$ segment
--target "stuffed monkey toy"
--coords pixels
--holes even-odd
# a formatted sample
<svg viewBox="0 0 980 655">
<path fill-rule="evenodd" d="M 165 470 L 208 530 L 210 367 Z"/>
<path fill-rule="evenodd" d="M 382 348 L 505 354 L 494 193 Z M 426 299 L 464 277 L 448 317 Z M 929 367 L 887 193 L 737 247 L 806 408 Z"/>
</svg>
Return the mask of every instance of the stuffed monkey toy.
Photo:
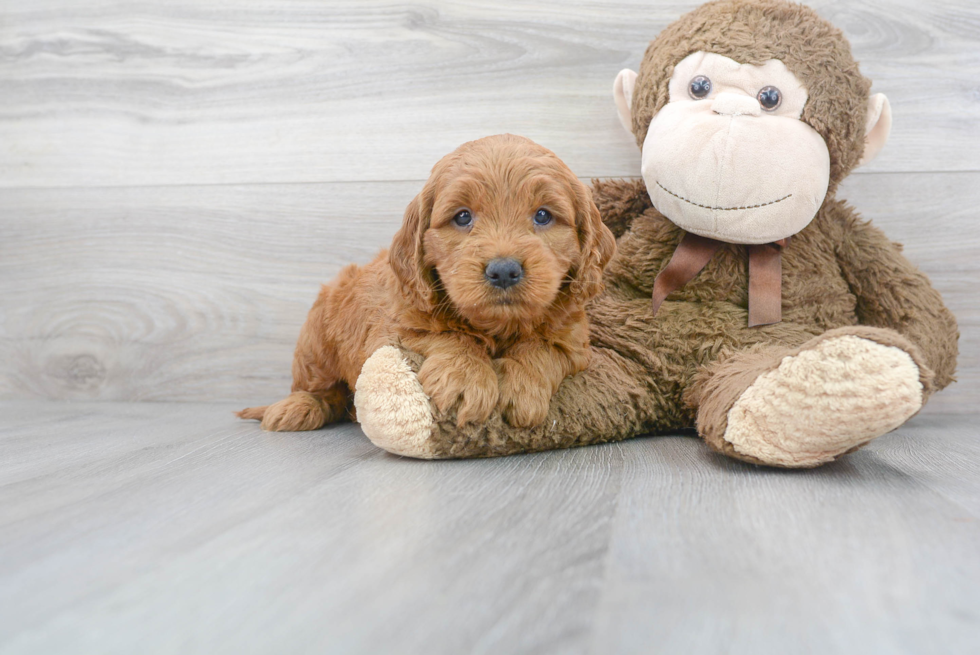
<svg viewBox="0 0 980 655">
<path fill-rule="evenodd" d="M 902 425 L 922 407 L 931 394 L 953 382 L 958 336 L 956 321 L 926 277 L 883 234 L 835 196 L 839 184 L 854 168 L 872 159 L 886 142 L 892 117 L 886 97 L 871 94 L 843 34 L 805 6 L 777 0 L 720 0 L 702 5 L 665 29 L 648 47 L 638 73 L 621 71 L 613 87 L 620 119 L 641 147 L 642 180 L 594 182 L 593 195 L 606 223 L 618 235 L 618 252 L 604 272 L 605 290 L 588 308 L 593 356 L 588 369 L 562 381 L 545 421 L 531 429 L 511 427 L 496 411 L 486 423 L 457 426 L 455 411 L 437 412 L 415 378 L 422 358 L 398 346 L 379 349 L 364 365 L 354 393 L 357 417 L 370 440 L 390 452 L 417 458 L 484 457 L 600 443 L 693 426 L 712 448 L 738 460 L 779 467 L 814 467 L 833 460 Z"/>
</svg>

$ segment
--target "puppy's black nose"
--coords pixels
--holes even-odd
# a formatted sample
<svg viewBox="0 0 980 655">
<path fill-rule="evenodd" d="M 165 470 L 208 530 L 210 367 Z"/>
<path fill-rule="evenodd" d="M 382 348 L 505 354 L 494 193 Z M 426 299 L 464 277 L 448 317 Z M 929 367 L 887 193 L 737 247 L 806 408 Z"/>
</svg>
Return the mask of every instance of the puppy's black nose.
<svg viewBox="0 0 980 655">
<path fill-rule="evenodd" d="M 498 258 L 490 261 L 485 268 L 485 276 L 489 284 L 500 289 L 506 289 L 520 282 L 523 276 L 523 269 L 521 263 L 514 259 L 510 258 Z"/>
</svg>

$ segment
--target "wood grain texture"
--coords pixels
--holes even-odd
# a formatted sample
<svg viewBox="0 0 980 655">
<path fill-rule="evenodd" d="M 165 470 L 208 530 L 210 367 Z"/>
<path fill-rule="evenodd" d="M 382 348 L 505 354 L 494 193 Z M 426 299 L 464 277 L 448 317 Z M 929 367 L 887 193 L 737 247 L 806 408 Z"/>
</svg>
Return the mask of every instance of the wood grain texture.
<svg viewBox="0 0 980 655">
<path fill-rule="evenodd" d="M 269 402 L 289 389 L 292 350 L 300 327 L 319 288 L 349 262 L 365 263 L 390 241 L 421 182 L 300 185 L 6 190 L 0 194 L 0 299 L 0 397 L 74 399 Z M 971 412 L 980 402 L 980 318 L 975 303 L 980 267 L 975 255 L 980 245 L 980 226 L 973 209 L 980 206 L 980 174 L 889 174 L 858 176 L 847 181 L 840 193 L 906 247 L 907 255 L 927 272 L 961 322 L 960 382 L 933 399 L 926 411 Z"/>
<path fill-rule="evenodd" d="M 0 401 L 0 652 L 11 654 L 66 652 L 133 653 L 636 653 L 834 653 L 879 652 L 966 654 L 980 649 L 980 456 L 974 416 L 920 417 L 844 460 L 813 471 L 770 471 L 724 459 L 691 437 L 656 437 L 611 445 L 492 460 L 427 462 L 402 459 L 380 452 L 350 424 L 312 433 L 270 434 L 233 418 L 230 405 Z"/>
<path fill-rule="evenodd" d="M 294 341 L 320 286 L 351 261 L 365 263 L 387 244 L 401 222 L 401 215 L 421 183 L 325 185 L 270 185 L 131 189 L 9 190 L 0 195 L 4 237 L 0 246 L 0 395 L 129 400 L 205 400 L 241 398 L 253 402 L 285 389 Z"/>
<path fill-rule="evenodd" d="M 974 559 L 980 532 L 976 505 L 962 502 L 979 491 L 974 418 L 919 418 L 840 462 L 806 473 L 748 467 L 675 438 L 652 441 L 625 465 L 604 585 L 606 601 L 599 608 L 594 652 L 642 652 L 651 643 L 665 653 L 915 653 L 968 652 L 980 648 L 980 617 L 973 574 L 959 562 Z M 918 451 L 924 447 L 931 458 L 924 462 Z"/>
<path fill-rule="evenodd" d="M 619 68 L 636 67 L 650 38 L 697 2 L 565 0 L 430 2 L 263 0 L 147 3 L 130 0 L 36 0 L 0 3 L 0 395 L 0 495 L 0 653 L 204 653 L 796 653 L 974 653 L 980 651 L 980 457 L 976 410 L 980 403 L 980 315 L 976 306 L 980 243 L 980 7 L 968 0 L 813 0 L 810 4 L 847 34 L 864 71 L 891 100 L 896 120 L 890 142 L 877 160 L 845 182 L 840 194 L 885 230 L 931 278 L 961 322 L 960 382 L 933 399 L 921 416 L 842 461 L 814 471 L 771 472 L 721 458 L 691 437 L 647 438 L 606 446 L 486 461 L 420 462 L 395 458 L 374 448 L 353 424 L 307 434 L 268 434 L 231 416 L 231 409 L 276 398 L 288 388 L 292 344 L 319 286 L 348 262 L 365 262 L 389 242 L 433 162 L 463 141 L 508 130 L 552 147 L 583 178 L 637 175 L 638 150 L 615 118 L 609 88 Z"/>
<path fill-rule="evenodd" d="M 466 140 L 507 131 L 526 135 L 555 150 L 582 177 L 638 174 L 636 146 L 618 125 L 611 98 L 611 83 L 620 68 L 637 67 L 648 42 L 664 27 L 698 2 L 548 0 L 475 2 L 428 2 L 253 0 L 230 3 L 38 0 L 0 5 L 0 187 L 84 186 L 406 180 L 423 179 L 434 161 Z M 866 74 L 891 98 L 895 119 L 891 144 L 868 170 L 896 172 L 980 170 L 977 142 L 980 94 L 972 81 L 980 77 L 980 8 L 968 0 L 934 2 L 813 0 L 810 5 L 845 31 Z"/>
</svg>

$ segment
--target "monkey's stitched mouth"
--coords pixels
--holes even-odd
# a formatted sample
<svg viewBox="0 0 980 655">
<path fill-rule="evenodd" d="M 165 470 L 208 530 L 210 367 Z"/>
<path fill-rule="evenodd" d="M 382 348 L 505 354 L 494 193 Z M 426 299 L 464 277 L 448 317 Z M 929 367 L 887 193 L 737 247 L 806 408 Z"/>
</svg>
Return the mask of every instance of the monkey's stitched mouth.
<svg viewBox="0 0 980 655">
<path fill-rule="evenodd" d="M 750 206 L 732 207 L 713 207 L 694 202 L 675 193 L 665 187 L 657 180 L 656 185 L 669 194 L 691 205 L 710 210 L 729 211 L 741 210 L 759 208 L 775 204 L 792 197 L 793 194 L 789 194 L 781 198 L 768 202 Z"/>
</svg>

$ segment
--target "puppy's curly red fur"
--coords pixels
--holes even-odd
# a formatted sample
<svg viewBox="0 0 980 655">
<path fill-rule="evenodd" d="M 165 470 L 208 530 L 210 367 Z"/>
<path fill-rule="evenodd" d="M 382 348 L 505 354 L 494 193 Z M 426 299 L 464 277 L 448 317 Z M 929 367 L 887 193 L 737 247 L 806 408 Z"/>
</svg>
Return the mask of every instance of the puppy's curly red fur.
<svg viewBox="0 0 980 655">
<path fill-rule="evenodd" d="M 550 151 L 521 136 L 501 135 L 468 142 L 438 162 L 420 194 L 408 205 L 402 225 L 390 248 L 365 267 L 350 265 L 330 284 L 324 285 L 303 326 L 294 356 L 292 394 L 276 404 L 239 411 L 241 418 L 259 419 L 266 430 L 309 430 L 352 416 L 352 390 L 365 360 L 379 347 L 396 343 L 427 357 L 418 374 L 423 389 L 443 411 L 457 403 L 457 423 L 483 422 L 498 405 L 507 421 L 520 427 L 541 423 L 560 380 L 585 368 L 589 361 L 588 326 L 583 305 L 602 289 L 602 269 L 616 250 L 612 234 L 602 223 L 589 189 Z M 523 275 L 518 283 L 505 288 L 490 283 L 486 265 L 495 258 L 518 261 Z M 542 208 L 549 219 L 543 226 L 533 218 Z M 467 225 L 453 218 L 466 210 Z"/>
</svg>

